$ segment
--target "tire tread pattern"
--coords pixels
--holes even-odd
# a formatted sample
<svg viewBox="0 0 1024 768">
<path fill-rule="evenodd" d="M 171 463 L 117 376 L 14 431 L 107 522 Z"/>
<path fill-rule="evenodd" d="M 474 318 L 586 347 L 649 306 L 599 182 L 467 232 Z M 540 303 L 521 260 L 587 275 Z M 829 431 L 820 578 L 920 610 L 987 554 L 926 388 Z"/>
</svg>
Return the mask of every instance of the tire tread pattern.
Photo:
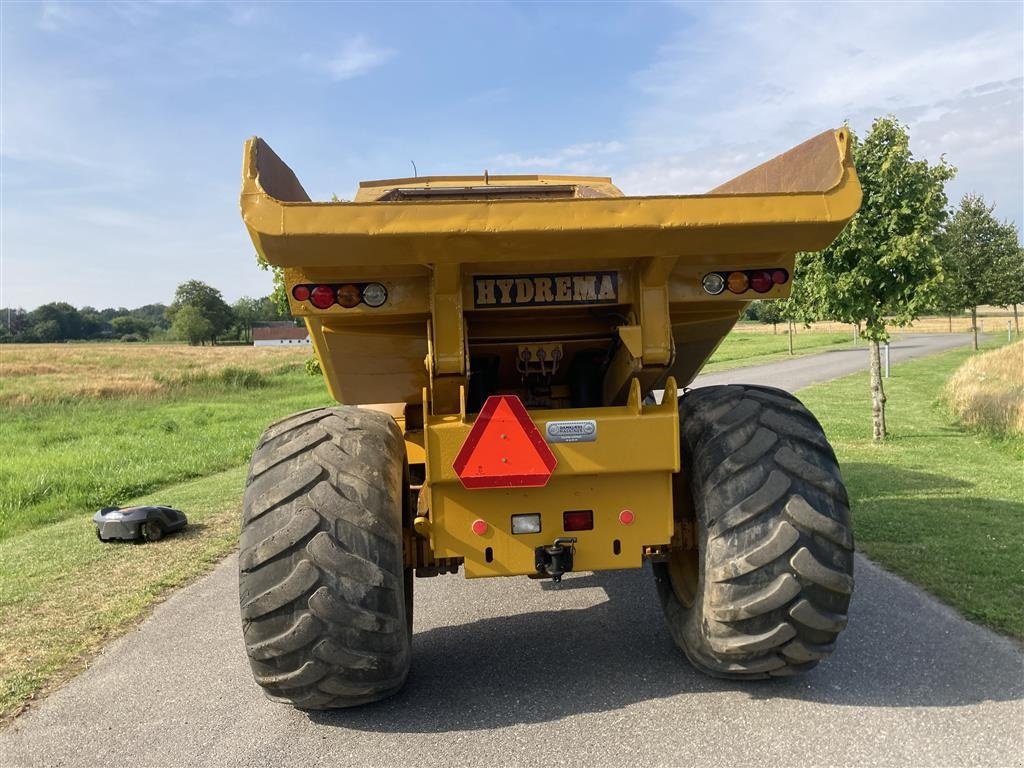
<svg viewBox="0 0 1024 768">
<path fill-rule="evenodd" d="M 792 675 L 811 668 L 834 650 L 837 636 L 847 624 L 846 615 L 853 587 L 853 544 L 847 495 L 834 454 L 818 422 L 796 398 L 781 390 L 763 387 L 731 385 L 696 389 L 680 398 L 681 449 L 698 520 L 701 560 L 697 600 L 687 608 L 674 596 L 666 565 L 655 566 L 659 593 L 674 639 L 696 666 L 712 675 L 729 678 L 757 678 Z"/>
<path fill-rule="evenodd" d="M 402 686 L 409 671 L 411 652 L 406 610 L 402 541 L 404 441 L 396 424 L 387 414 L 343 406 L 309 410 L 284 419 L 265 430 L 253 457 L 245 492 L 239 558 L 239 591 L 245 644 L 255 680 L 271 699 L 308 709 L 328 709 L 359 705 L 389 696 Z"/>
</svg>

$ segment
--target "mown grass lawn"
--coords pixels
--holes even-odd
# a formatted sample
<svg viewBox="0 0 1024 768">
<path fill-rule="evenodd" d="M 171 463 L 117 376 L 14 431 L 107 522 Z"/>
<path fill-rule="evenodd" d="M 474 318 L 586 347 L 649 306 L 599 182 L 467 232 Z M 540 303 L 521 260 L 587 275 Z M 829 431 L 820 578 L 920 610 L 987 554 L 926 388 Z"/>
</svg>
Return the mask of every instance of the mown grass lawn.
<svg viewBox="0 0 1024 768">
<path fill-rule="evenodd" d="M 945 382 L 971 352 L 956 351 L 899 364 L 886 382 L 889 439 L 879 446 L 872 443 L 867 373 L 802 390 L 799 395 L 820 420 L 836 450 L 852 502 L 857 547 L 882 566 L 920 585 L 970 618 L 1017 637 L 1024 638 L 1024 444 L 1019 440 L 1001 440 L 959 428 L 940 398 Z"/>
<path fill-rule="evenodd" d="M 728 370 L 740 367 L 790 359 L 788 337 L 783 331 L 785 326 L 780 326 L 780 333 L 735 330 L 726 337 L 702 370 L 703 374 Z M 848 333 L 800 332 L 794 335 L 794 356 L 799 356 L 817 353 L 832 349 L 852 348 L 856 347 Z"/>
<path fill-rule="evenodd" d="M 174 587 L 195 579 L 236 546 L 239 526 L 238 509 L 247 468 L 239 467 L 204 478 L 164 489 L 157 494 L 132 500 L 138 503 L 165 503 L 188 511 L 189 528 L 155 543 L 99 543 L 89 516 L 82 515 L 0 540 L 0 701 L 0 723 L 10 718 L 34 695 L 61 682 L 83 666 L 85 659 L 144 615 L 156 601 Z"/>
<path fill-rule="evenodd" d="M 43 525 L 85 515 L 107 505 L 124 505 L 130 498 L 169 485 L 245 464 L 262 430 L 272 422 L 293 412 L 328 403 L 323 380 L 293 369 L 269 374 L 236 369 L 248 374 L 190 384 L 164 396 L 77 400 L 0 408 L 0 445 L 5 455 L 0 467 L 0 539 Z"/>
<path fill-rule="evenodd" d="M 238 511 L 249 454 L 262 428 L 276 418 L 326 401 L 322 379 L 282 373 L 258 390 L 192 392 L 162 400 L 134 399 L 77 403 L 62 411 L 53 404 L 12 425 L 3 418 L 3 444 L 34 449 L 37 465 L 21 465 L 22 474 L 49 472 L 56 490 L 0 540 L 0 722 L 11 718 L 28 700 L 70 676 L 109 639 L 125 631 L 171 589 L 196 578 L 237 544 Z M 959 351 L 898 365 L 888 381 L 890 440 L 879 447 L 870 442 L 870 407 L 866 374 L 812 387 L 799 393 L 833 439 L 852 498 L 858 547 L 879 563 L 919 584 L 970 617 L 1016 637 L 1024 637 L 1024 450 L 1019 441 L 999 441 L 959 429 L 938 398 L 944 382 L 970 353 Z M 77 493 L 109 492 L 114 487 L 123 503 L 168 503 L 187 511 L 191 528 L 156 544 L 99 544 L 90 521 L 91 497 L 82 494 L 76 508 L 66 501 Z M 120 466 L 117 451 L 104 452 L 103 443 L 55 442 L 52 435 L 89 428 L 131 443 L 148 459 L 124 474 L 125 486 L 102 485 Z M 183 431 L 192 435 L 178 452 L 198 457 L 191 465 L 166 458 L 167 437 Z M 158 492 L 131 500 L 128 482 L 139 472 Z M 187 429 L 171 431 L 163 426 L 170 419 Z M 208 476 L 181 483 L 192 472 Z M 92 451 L 106 458 L 90 465 Z M 223 465 L 234 468 L 210 474 Z M 62 464 L 65 449 L 72 458 Z"/>
</svg>

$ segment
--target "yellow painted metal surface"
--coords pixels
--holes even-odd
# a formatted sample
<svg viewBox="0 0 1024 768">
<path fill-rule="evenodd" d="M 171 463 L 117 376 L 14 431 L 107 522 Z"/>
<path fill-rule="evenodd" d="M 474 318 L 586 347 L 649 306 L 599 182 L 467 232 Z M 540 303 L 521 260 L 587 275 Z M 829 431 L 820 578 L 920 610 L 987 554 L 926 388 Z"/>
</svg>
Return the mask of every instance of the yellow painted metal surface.
<svg viewBox="0 0 1024 768">
<path fill-rule="evenodd" d="M 354 203 L 312 203 L 295 176 L 266 143 L 256 137 L 245 143 L 241 213 L 258 252 L 271 263 L 285 267 L 286 284 L 372 280 L 386 285 L 390 299 L 383 308 L 319 309 L 291 299 L 292 314 L 306 319 L 333 396 L 346 404 L 380 400 L 376 387 L 382 384 L 396 401 L 416 404 L 427 373 L 423 360 L 427 350 L 421 334 L 414 340 L 409 329 L 431 327 L 431 385 L 446 402 L 437 412 L 451 411 L 458 387 L 466 384 L 465 356 L 484 327 L 499 321 L 519 341 L 557 342 L 585 322 L 570 318 L 568 311 L 517 305 L 495 308 L 487 318 L 473 303 L 473 277 L 513 272 L 525 275 L 554 271 L 612 270 L 618 275 L 619 295 L 615 313 L 637 327 L 644 353 L 617 362 L 622 375 L 639 375 L 644 390 L 660 385 L 668 375 L 688 384 L 751 299 L 785 298 L 789 293 L 788 282 L 760 295 L 704 294 L 700 279 L 710 270 L 793 268 L 793 253 L 828 245 L 857 209 L 861 195 L 845 129 L 825 132 L 705 195 L 626 197 L 605 178 L 556 176 L 434 177 L 363 182 Z M 380 202 L 394 191 L 462 191 L 471 196 L 522 188 L 521 199 L 404 199 Z M 356 338 L 375 326 L 377 355 L 395 358 L 386 371 L 365 356 L 366 343 Z M 568 196 L 533 199 L 537 190 L 572 189 Z M 551 328 L 550 338 L 537 338 L 532 328 Z M 607 390 L 622 397 L 624 378 Z M 392 324 L 402 328 L 389 337 L 379 329 Z M 385 385 L 384 374 L 391 371 L 396 379 Z"/>
<path fill-rule="evenodd" d="M 462 176 L 363 181 L 353 202 L 312 202 L 290 168 L 258 137 L 244 145 L 241 216 L 259 254 L 283 269 L 293 315 L 304 318 L 333 398 L 352 405 L 389 404 L 406 433 L 409 463 L 426 465 L 419 533 L 428 535 L 434 557 L 449 564 L 463 557 L 469 577 L 534 573 L 534 548 L 560 537 L 563 511 L 593 509 L 595 528 L 577 534 L 576 568 L 591 570 L 639 566 L 645 548 L 668 546 L 673 534 L 672 478 L 680 469 L 675 383 L 689 384 L 751 300 L 785 298 L 792 287 L 789 279 L 762 293 L 708 295 L 701 283 L 709 272 L 794 269 L 794 253 L 828 246 L 857 210 L 862 197 L 845 128 L 823 133 L 703 195 L 627 197 L 604 176 Z M 465 490 L 451 466 L 471 427 L 482 381 L 488 394 L 516 394 L 526 401 L 533 421 L 595 419 L 599 438 L 591 443 L 551 444 L 559 463 L 545 488 Z M 318 308 L 290 296 L 294 286 L 365 284 L 381 283 L 388 293 L 384 305 Z M 583 399 L 571 365 L 596 353 L 603 359 L 590 399 Z M 511 514 L 540 513 L 543 533 L 514 536 L 509 530 Z M 665 406 L 640 406 L 641 395 L 665 386 Z M 478 519 L 489 523 L 485 536 L 473 534 L 471 524 Z M 617 522 L 623 508 L 636 513 L 632 526 Z M 534 349 L 552 353 L 542 366 Z"/>
<path fill-rule="evenodd" d="M 668 545 L 673 534 L 672 475 L 680 470 L 678 419 L 674 382 L 669 381 L 663 405 L 640 406 L 638 386 L 626 406 L 602 408 L 534 411 L 529 414 L 542 434 L 548 421 L 592 419 L 596 422 L 596 441 L 548 444 L 558 461 L 548 484 L 539 488 L 464 489 L 452 466 L 474 423 L 456 416 L 429 418 L 425 426 L 426 491 L 429 495 L 430 543 L 436 557 L 464 557 L 467 577 L 529 574 L 535 572 L 534 549 L 564 535 L 576 536 L 576 570 L 597 570 L 640 567 L 644 547 Z M 593 510 L 594 530 L 567 533 L 562 529 L 564 511 Z M 535 534 L 512 534 L 512 514 L 541 514 L 542 532 Z M 488 523 L 488 532 L 481 537 L 472 532 L 472 523 L 479 519 Z M 632 525 L 620 524 L 618 514 L 627 509 L 636 514 Z"/>
<path fill-rule="evenodd" d="M 768 182 L 776 176 L 761 173 L 765 183 L 723 188 L 708 195 L 634 197 L 576 197 L 568 199 L 311 203 L 292 173 L 260 138 L 250 139 L 245 146 L 241 207 L 243 218 L 257 249 L 272 265 L 298 267 L 431 265 L 485 261 L 491 263 L 542 258 L 560 261 L 576 258 L 590 260 L 757 254 L 787 254 L 826 247 L 859 207 L 861 192 L 849 153 L 849 137 L 844 128 L 815 137 L 800 148 L 792 163 L 776 162 L 788 170 L 783 191 L 772 190 Z M 802 190 L 799 184 L 806 170 L 810 189 Z M 483 176 L 473 182 L 484 185 Z"/>
</svg>

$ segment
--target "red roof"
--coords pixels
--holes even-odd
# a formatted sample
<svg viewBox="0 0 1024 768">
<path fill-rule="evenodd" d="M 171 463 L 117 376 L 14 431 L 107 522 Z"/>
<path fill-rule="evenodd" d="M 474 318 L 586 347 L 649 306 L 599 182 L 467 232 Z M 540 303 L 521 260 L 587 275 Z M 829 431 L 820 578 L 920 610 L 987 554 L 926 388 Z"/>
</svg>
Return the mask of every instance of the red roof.
<svg viewBox="0 0 1024 768">
<path fill-rule="evenodd" d="M 306 327 L 286 325 L 288 326 L 277 326 L 253 327 L 252 334 L 254 340 L 278 340 L 297 339 L 304 340 L 309 336 Z"/>
</svg>

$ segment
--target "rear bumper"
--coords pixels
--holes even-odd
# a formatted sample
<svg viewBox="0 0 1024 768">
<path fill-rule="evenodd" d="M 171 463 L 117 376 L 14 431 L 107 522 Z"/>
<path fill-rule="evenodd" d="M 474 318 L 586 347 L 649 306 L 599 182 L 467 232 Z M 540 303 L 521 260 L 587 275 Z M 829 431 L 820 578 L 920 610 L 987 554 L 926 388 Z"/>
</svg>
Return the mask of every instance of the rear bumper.
<svg viewBox="0 0 1024 768">
<path fill-rule="evenodd" d="M 465 489 L 452 465 L 471 429 L 473 421 L 457 416 L 430 418 L 425 426 L 425 438 L 429 518 L 428 533 L 434 558 L 463 558 L 466 577 L 536 574 L 535 548 L 551 544 L 557 537 L 576 536 L 574 570 L 589 571 L 640 567 L 648 549 L 667 546 L 673 535 L 672 477 L 680 468 L 678 413 L 674 383 L 669 384 L 663 404 L 641 405 L 638 386 L 626 405 L 619 407 L 532 411 L 529 415 L 543 434 L 548 421 L 571 420 L 594 420 L 597 438 L 591 442 L 548 443 L 558 462 L 544 487 Z M 592 510 L 594 522 L 593 530 L 566 532 L 563 527 L 564 511 Z M 541 533 L 512 534 L 510 517 L 517 514 L 540 514 Z M 481 520 L 488 525 L 482 534 L 474 532 L 474 522 Z M 633 512 L 631 523 L 620 522 L 622 510 Z"/>
<path fill-rule="evenodd" d="M 133 540 L 139 538 L 139 528 L 142 521 L 105 521 L 96 523 L 98 532 L 101 539 L 105 541 L 110 540 Z"/>
</svg>

